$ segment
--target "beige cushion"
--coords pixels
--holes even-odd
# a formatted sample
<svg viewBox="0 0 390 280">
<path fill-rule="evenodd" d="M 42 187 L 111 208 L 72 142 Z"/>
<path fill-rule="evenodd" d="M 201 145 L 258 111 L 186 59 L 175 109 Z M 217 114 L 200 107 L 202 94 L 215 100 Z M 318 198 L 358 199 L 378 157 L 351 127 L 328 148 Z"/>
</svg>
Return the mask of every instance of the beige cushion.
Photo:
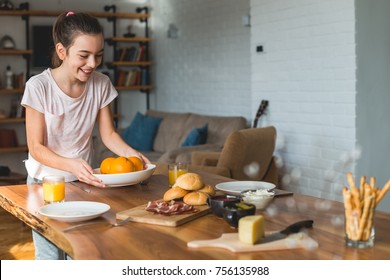
<svg viewBox="0 0 390 280">
<path fill-rule="evenodd" d="M 175 149 L 179 147 L 181 143 L 180 141 L 185 133 L 184 129 L 186 125 L 187 120 L 191 113 L 177 113 L 165 112 L 149 110 L 147 113 L 148 116 L 151 116 L 163 118 L 158 130 L 154 143 L 153 149 L 154 151 L 163 153 L 167 151 Z"/>
<path fill-rule="evenodd" d="M 246 119 L 242 117 L 236 116 L 212 116 L 195 114 L 191 114 L 187 121 L 185 125 L 185 134 L 181 140 L 181 144 L 184 141 L 190 131 L 194 128 L 203 127 L 207 122 L 208 128 L 207 140 L 206 144 L 218 144 L 222 147 L 229 134 L 235 131 L 246 128 Z"/>
</svg>

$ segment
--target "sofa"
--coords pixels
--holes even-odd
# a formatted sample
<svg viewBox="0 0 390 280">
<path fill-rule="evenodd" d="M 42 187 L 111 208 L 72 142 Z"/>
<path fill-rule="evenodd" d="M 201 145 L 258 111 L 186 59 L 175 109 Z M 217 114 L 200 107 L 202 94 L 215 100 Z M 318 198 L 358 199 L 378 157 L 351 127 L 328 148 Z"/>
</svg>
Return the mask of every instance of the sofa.
<svg viewBox="0 0 390 280">
<path fill-rule="evenodd" d="M 227 137 L 233 132 L 248 127 L 246 119 L 241 116 L 216 116 L 199 114 L 186 112 L 184 113 L 159 111 L 157 110 L 149 110 L 144 114 L 138 113 L 128 128 L 119 131 L 126 141 L 132 145 L 132 139 L 137 137 L 141 139 L 132 146 L 138 149 L 153 162 L 163 162 L 167 163 L 174 162 L 182 162 L 191 163 L 191 155 L 193 151 L 221 151 Z M 98 167 L 103 159 L 114 155 L 103 144 L 97 135 L 94 139 L 94 152 L 93 167 Z M 202 144 L 198 144 L 183 146 L 183 143 L 187 141 L 192 133 L 207 126 L 207 136 Z M 157 120 L 154 124 L 157 128 L 153 137 L 151 145 L 149 145 L 148 150 L 143 150 L 136 147 L 139 144 L 141 148 L 145 142 L 150 141 L 146 139 L 142 139 L 143 136 L 150 138 L 150 130 L 145 131 L 145 126 L 152 120 Z M 142 117 L 144 121 L 138 129 L 133 129 L 133 133 L 125 134 L 135 126 L 135 120 Z"/>
</svg>

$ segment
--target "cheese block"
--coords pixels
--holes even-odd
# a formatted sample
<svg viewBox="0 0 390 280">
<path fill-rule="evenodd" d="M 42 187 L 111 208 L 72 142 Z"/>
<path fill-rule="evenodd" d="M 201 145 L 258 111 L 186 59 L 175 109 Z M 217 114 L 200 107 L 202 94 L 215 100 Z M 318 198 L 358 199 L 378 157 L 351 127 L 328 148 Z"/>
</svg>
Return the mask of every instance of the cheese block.
<svg viewBox="0 0 390 280">
<path fill-rule="evenodd" d="M 243 243 L 252 245 L 258 243 L 264 236 L 264 217 L 261 215 L 249 215 L 239 219 L 238 230 L 239 240 Z"/>
</svg>

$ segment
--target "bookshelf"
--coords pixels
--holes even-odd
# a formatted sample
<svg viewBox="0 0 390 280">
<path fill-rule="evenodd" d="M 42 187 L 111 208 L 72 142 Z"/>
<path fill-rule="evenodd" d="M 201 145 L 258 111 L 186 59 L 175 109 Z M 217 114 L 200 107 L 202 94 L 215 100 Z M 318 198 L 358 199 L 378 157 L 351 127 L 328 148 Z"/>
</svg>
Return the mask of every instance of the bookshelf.
<svg viewBox="0 0 390 280">
<path fill-rule="evenodd" d="M 146 94 L 146 106 L 148 110 L 150 106 L 150 92 L 153 88 L 151 83 L 150 74 L 150 68 L 153 64 L 149 59 L 149 48 L 151 40 L 149 33 L 148 21 L 150 16 L 148 7 L 141 7 L 136 9 L 137 17 L 133 17 L 132 20 L 139 20 L 143 25 L 144 32 L 143 36 L 132 34 L 129 36 L 117 36 L 116 24 L 117 18 L 113 19 L 113 36 L 105 39 L 107 44 L 113 47 L 113 56 L 114 60 L 106 63 L 109 68 L 114 70 L 114 85 L 119 92 L 138 91 Z M 106 6 L 105 10 L 110 10 L 114 13 L 116 12 L 116 8 L 113 4 L 112 6 Z M 114 114 L 118 112 L 118 107 L 116 102 L 114 105 Z"/>
</svg>

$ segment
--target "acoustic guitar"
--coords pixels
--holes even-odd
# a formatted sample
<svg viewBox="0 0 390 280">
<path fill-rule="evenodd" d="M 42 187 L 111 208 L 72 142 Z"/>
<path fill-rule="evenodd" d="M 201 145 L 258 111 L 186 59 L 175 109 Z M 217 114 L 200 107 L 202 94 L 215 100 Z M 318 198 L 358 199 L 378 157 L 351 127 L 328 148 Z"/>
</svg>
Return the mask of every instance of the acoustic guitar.
<svg viewBox="0 0 390 280">
<path fill-rule="evenodd" d="M 256 128 L 258 124 L 258 121 L 263 114 L 267 107 L 269 102 L 267 101 L 269 100 L 262 100 L 257 111 L 253 124 L 253 128 Z"/>
</svg>

